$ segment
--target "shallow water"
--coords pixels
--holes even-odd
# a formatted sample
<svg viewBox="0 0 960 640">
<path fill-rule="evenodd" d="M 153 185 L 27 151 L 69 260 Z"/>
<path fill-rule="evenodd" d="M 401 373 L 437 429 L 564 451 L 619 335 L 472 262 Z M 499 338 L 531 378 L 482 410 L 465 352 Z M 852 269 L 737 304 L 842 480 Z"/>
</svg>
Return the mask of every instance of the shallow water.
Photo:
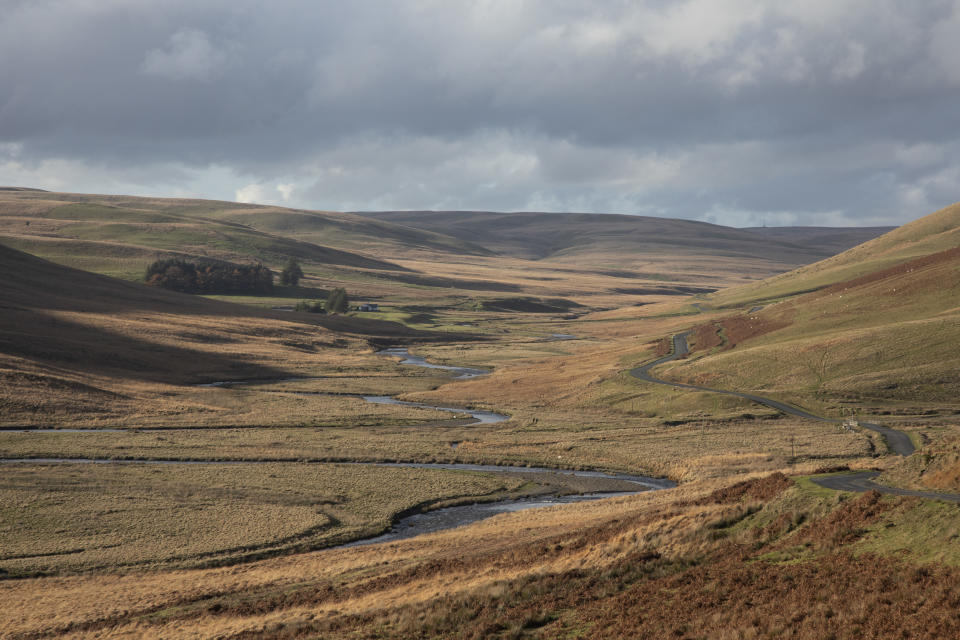
<svg viewBox="0 0 960 640">
<path fill-rule="evenodd" d="M 418 366 L 431 369 L 436 369 L 449 371 L 457 374 L 454 379 L 467 379 L 490 374 L 489 370 L 474 368 L 441 365 L 428 362 L 425 358 L 413 355 L 405 348 L 396 347 L 394 348 L 389 348 L 376 352 L 382 355 L 404 358 L 399 364 L 409 366 Z"/>
<path fill-rule="evenodd" d="M 377 404 L 385 404 L 406 406 L 429 409 L 461 414 L 468 414 L 479 423 L 488 424 L 492 424 L 502 422 L 508 420 L 509 416 L 488 411 L 437 406 L 415 402 L 401 401 L 389 396 L 361 396 L 365 401 Z"/>
<path fill-rule="evenodd" d="M 334 548 L 346 548 L 401 540 L 423 534 L 451 529 L 470 524 L 503 513 L 588 501 L 617 496 L 631 495 L 636 492 L 619 492 L 617 493 L 597 493 L 580 495 L 543 497 L 464 505 L 444 508 L 402 518 L 387 532 L 381 535 L 344 544 Z"/>
</svg>

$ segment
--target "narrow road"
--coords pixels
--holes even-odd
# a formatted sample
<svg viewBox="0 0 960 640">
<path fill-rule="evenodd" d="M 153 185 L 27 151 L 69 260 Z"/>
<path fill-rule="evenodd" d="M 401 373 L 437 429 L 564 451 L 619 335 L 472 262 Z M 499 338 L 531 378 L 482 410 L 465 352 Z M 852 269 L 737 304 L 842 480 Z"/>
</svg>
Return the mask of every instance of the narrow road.
<svg viewBox="0 0 960 640">
<path fill-rule="evenodd" d="M 750 400 L 792 415 L 822 422 L 839 422 L 839 421 L 815 415 L 803 409 L 758 395 L 711 388 L 667 381 L 652 376 L 650 372 L 654 367 L 677 359 L 689 353 L 687 338 L 689 331 L 672 336 L 673 353 L 630 370 L 631 375 L 641 380 L 676 387 L 730 395 Z M 872 490 L 885 494 L 903 496 L 912 496 L 960 503 L 960 494 L 912 490 L 876 484 L 873 480 L 881 473 L 877 471 L 862 471 L 852 473 L 820 476 L 811 478 L 814 483 L 827 489 L 852 492 L 866 492 Z M 885 438 L 889 448 L 893 453 L 903 456 L 908 456 L 916 450 L 907 433 L 877 424 L 860 422 L 859 425 L 879 433 Z"/>
<path fill-rule="evenodd" d="M 848 474 L 829 475 L 810 478 L 811 481 L 820 486 L 828 489 L 852 492 L 863 492 L 875 490 L 881 493 L 902 496 L 911 496 L 955 502 L 960 502 L 960 494 L 923 491 L 905 489 L 875 484 L 872 480 L 881 474 L 877 471 L 862 471 Z"/>
<path fill-rule="evenodd" d="M 813 414 L 801 408 L 758 395 L 667 381 L 653 376 L 650 372 L 654 367 L 677 359 L 689 353 L 687 339 L 690 331 L 673 335 L 673 352 L 669 355 L 630 370 L 630 375 L 641 380 L 674 387 L 704 391 L 728 395 L 746 399 L 772 408 L 784 413 L 815 421 L 836 423 L 840 421 Z M 880 433 L 885 439 L 889 448 L 893 453 L 903 456 L 908 456 L 916 450 L 906 433 L 876 424 L 860 422 L 860 426 Z"/>
</svg>

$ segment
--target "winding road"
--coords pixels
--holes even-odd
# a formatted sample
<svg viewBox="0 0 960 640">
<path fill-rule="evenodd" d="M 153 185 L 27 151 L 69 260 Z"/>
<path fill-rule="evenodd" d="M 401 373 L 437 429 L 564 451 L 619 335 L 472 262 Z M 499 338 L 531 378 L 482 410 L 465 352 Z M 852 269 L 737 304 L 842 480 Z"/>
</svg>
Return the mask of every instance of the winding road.
<svg viewBox="0 0 960 640">
<path fill-rule="evenodd" d="M 668 355 L 630 370 L 630 375 L 640 380 L 673 387 L 703 391 L 733 396 L 749 400 L 788 414 L 815 421 L 836 423 L 841 421 L 817 415 L 798 407 L 759 395 L 667 381 L 653 376 L 651 370 L 660 365 L 681 358 L 689 353 L 688 338 L 690 331 L 673 335 L 672 340 L 672 353 Z M 918 491 L 880 485 L 872 481 L 881 473 L 874 471 L 866 471 L 846 474 L 825 475 L 811 478 L 813 482 L 825 488 L 853 492 L 863 492 L 874 490 L 885 494 L 922 497 L 956 502 L 960 502 L 960 494 Z M 858 422 L 859 426 L 880 433 L 884 438 L 891 452 L 901 456 L 910 456 L 916 449 L 907 433 L 874 423 Z"/>
<path fill-rule="evenodd" d="M 690 332 L 685 332 L 672 336 L 673 350 L 671 354 L 631 370 L 629 375 L 645 381 L 669 386 L 710 392 L 739 397 L 756 402 L 789 414 L 812 420 L 824 422 L 838 422 L 831 419 L 815 415 L 804 410 L 776 400 L 753 394 L 717 389 L 682 383 L 672 382 L 653 377 L 650 373 L 651 369 L 661 364 L 678 359 L 690 353 L 686 338 Z"/>
<path fill-rule="evenodd" d="M 687 341 L 689 331 L 673 335 L 672 341 L 673 348 L 671 354 L 630 370 L 630 375 L 641 380 L 674 387 L 703 391 L 733 396 L 749 400 L 769 407 L 790 415 L 821 422 L 837 423 L 841 421 L 817 415 L 796 406 L 755 394 L 718 389 L 668 381 L 652 376 L 650 370 L 657 366 L 680 358 L 690 353 Z M 859 425 L 879 433 L 884 437 L 891 452 L 903 456 L 908 456 L 915 451 L 915 446 L 906 433 L 887 427 L 871 423 L 860 422 Z"/>
<path fill-rule="evenodd" d="M 822 487 L 835 490 L 855 492 L 863 492 L 874 490 L 886 494 L 902 496 L 909 496 L 941 500 L 960 503 L 960 494 L 912 490 L 876 484 L 872 480 L 880 475 L 880 471 L 862 471 L 858 472 L 832 475 L 824 475 L 811 478 L 813 482 Z"/>
</svg>

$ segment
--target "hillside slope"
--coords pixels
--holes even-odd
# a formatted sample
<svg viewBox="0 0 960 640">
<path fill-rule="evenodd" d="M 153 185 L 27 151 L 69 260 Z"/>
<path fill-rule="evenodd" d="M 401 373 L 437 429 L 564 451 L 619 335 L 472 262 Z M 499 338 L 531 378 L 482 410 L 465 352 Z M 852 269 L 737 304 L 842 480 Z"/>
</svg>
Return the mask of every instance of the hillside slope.
<svg viewBox="0 0 960 640">
<path fill-rule="evenodd" d="M 822 287 L 877 271 L 920 257 L 955 247 L 960 246 L 960 202 L 902 226 L 834 256 L 756 283 L 719 292 L 710 297 L 709 302 L 716 306 L 736 306 L 788 296 Z"/>
<path fill-rule="evenodd" d="M 345 249 L 375 254 L 400 255 L 419 252 L 436 252 L 486 256 L 494 253 L 469 239 L 461 239 L 424 229 L 417 229 L 399 224 L 394 224 L 347 213 L 313 211 L 275 207 L 227 207 L 210 212 L 207 216 L 211 219 L 239 224 L 261 231 L 314 243 L 338 246 Z"/>
<path fill-rule="evenodd" d="M 827 227 L 749 227 L 744 230 L 769 238 L 801 244 L 805 246 L 813 245 L 834 255 L 878 237 L 895 229 L 895 227 L 851 227 L 847 228 Z"/>
<path fill-rule="evenodd" d="M 0 191 L 0 231 L 21 249 L 42 255 L 52 251 L 52 257 L 88 256 L 94 244 L 98 254 L 142 261 L 156 257 L 159 252 L 173 252 L 238 260 L 256 260 L 268 263 L 281 263 L 289 257 L 320 263 L 376 270 L 404 270 L 397 265 L 371 257 L 305 241 L 267 233 L 235 222 L 215 220 L 208 215 L 212 210 L 244 206 L 230 203 L 66 194 L 25 191 Z"/>
<path fill-rule="evenodd" d="M 67 267 L 0 245 L 0 272 L 8 275 L 0 281 L 0 411 L 4 422 L 30 423 L 36 420 L 59 423 L 80 412 L 102 412 L 105 404 L 129 404 L 127 410 L 132 416 L 143 411 L 136 398 L 155 397 L 159 385 L 180 385 L 223 379 L 280 377 L 329 358 L 342 359 L 354 352 L 369 351 L 368 341 L 381 342 L 428 336 L 395 323 L 358 318 L 330 317 L 262 310 L 149 287 Z"/>
<path fill-rule="evenodd" d="M 829 259 L 755 285 L 712 295 L 709 302 L 744 302 L 744 289 L 756 300 L 774 298 L 794 290 L 817 289 L 807 293 L 790 297 L 753 313 L 740 313 L 698 326 L 693 338 L 695 351 L 692 359 L 665 370 L 668 376 L 721 388 L 760 390 L 808 404 L 812 402 L 839 416 L 845 404 L 854 407 L 872 406 L 879 411 L 934 412 L 960 409 L 960 355 L 955 346 L 960 343 L 960 210 L 956 204 Z"/>
</svg>

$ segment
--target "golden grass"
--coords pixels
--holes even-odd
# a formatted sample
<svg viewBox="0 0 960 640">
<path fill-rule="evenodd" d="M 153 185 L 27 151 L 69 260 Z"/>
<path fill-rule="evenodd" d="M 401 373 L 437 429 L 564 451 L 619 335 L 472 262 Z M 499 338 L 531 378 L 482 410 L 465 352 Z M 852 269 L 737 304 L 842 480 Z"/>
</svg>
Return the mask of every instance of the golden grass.
<svg viewBox="0 0 960 640">
<path fill-rule="evenodd" d="M 514 477 L 425 469 L 305 464 L 172 465 L 168 464 L 17 464 L 4 465 L 0 491 L 0 569 L 6 576 L 149 565 L 191 565 L 220 564 L 325 546 L 376 534 L 388 527 L 395 514 L 415 508 L 451 503 L 456 499 L 489 497 L 518 489 L 525 481 Z"/>
<path fill-rule="evenodd" d="M 297 628 L 329 628 L 332 637 L 407 626 L 453 598 L 463 598 L 463 607 L 512 592 L 543 577 L 568 575 L 570 580 L 584 580 L 583 601 L 557 604 L 587 613 L 593 600 L 611 596 L 588 585 L 603 586 L 606 575 L 634 567 L 638 557 L 656 558 L 660 571 L 636 576 L 641 582 L 684 572 L 704 564 L 719 578 L 727 554 L 754 548 L 758 560 L 772 549 L 784 549 L 835 520 L 846 504 L 835 496 L 791 487 L 764 505 L 760 499 L 712 498 L 716 491 L 731 484 L 730 480 L 694 483 L 672 490 L 499 516 L 467 527 L 374 547 L 338 550 L 266 560 L 237 567 L 144 574 L 84 576 L 0 583 L 0 594 L 9 612 L 0 629 L 4 634 L 51 633 L 80 638 L 109 633 L 111 637 L 158 636 L 174 638 L 208 637 L 247 633 L 270 638 Z M 799 561 L 830 562 L 830 553 L 849 543 L 825 540 Z M 896 524 L 910 517 L 910 511 L 892 510 L 887 517 Z M 807 474 L 815 469 L 808 465 L 796 470 Z M 737 480 L 758 478 L 748 473 Z M 875 544 L 869 537 L 863 547 Z M 524 591 L 523 598 L 538 594 Z"/>
<path fill-rule="evenodd" d="M 708 297 L 711 304 L 728 307 L 748 305 L 758 300 L 773 300 L 847 280 L 916 258 L 960 246 L 960 203 L 947 207 L 896 229 L 886 234 L 832 257 L 759 282 L 718 292 Z"/>
<path fill-rule="evenodd" d="M 883 277 L 840 285 L 768 307 L 755 316 L 766 322 L 783 322 L 786 327 L 745 341 L 732 350 L 704 354 L 663 368 L 663 376 L 719 388 L 757 390 L 842 415 L 842 402 L 858 405 L 913 405 L 917 410 L 959 408 L 960 381 L 954 373 L 960 365 L 960 356 L 953 347 L 960 342 L 960 310 L 955 292 L 960 293 L 960 259 L 945 253 L 942 259 L 910 268 L 909 263 Z"/>
<path fill-rule="evenodd" d="M 717 423 L 706 419 L 665 428 L 658 423 L 624 425 L 622 419 L 579 425 L 551 424 L 546 418 L 534 424 L 517 427 L 490 426 L 367 428 L 300 428 L 133 431 L 118 433 L 45 433 L 21 434 L 0 432 L 0 457 L 91 457 L 127 459 L 324 460 L 451 462 L 545 466 L 564 468 L 589 468 L 655 474 L 685 481 L 728 474 L 768 470 L 784 466 L 794 453 L 802 459 L 845 460 L 870 455 L 872 440 L 865 434 L 840 430 L 837 426 L 794 420 L 757 420 Z"/>
<path fill-rule="evenodd" d="M 167 611 L 167 618 L 192 602 L 223 594 L 283 592 L 297 587 L 331 584 L 337 588 L 399 574 L 412 567 L 459 558 L 480 558 L 540 539 L 549 539 L 575 530 L 648 509 L 662 510 L 680 496 L 699 495 L 705 490 L 701 487 L 656 493 L 498 516 L 464 528 L 382 545 L 279 558 L 229 568 L 141 574 L 85 576 L 0 582 L 0 595 L 7 611 L 0 632 L 9 635 L 30 631 L 55 630 L 66 625 L 126 616 L 142 611 Z M 469 565 L 416 579 L 404 579 L 347 600 L 335 599 L 326 606 L 310 606 L 248 616 L 191 616 L 187 619 L 133 621 L 111 631 L 117 637 L 145 634 L 168 637 L 202 637 L 260 628 L 276 620 L 291 620 L 301 616 L 341 615 L 424 601 L 445 592 L 471 590 L 529 571 L 529 567 L 512 568 L 496 564 L 479 571 Z M 603 545 L 560 556 L 548 555 L 534 565 L 542 571 L 592 562 L 613 563 L 620 554 L 606 554 L 610 547 Z M 669 533 L 706 519 L 706 515 L 693 513 L 688 518 L 674 518 L 669 530 L 654 522 L 641 535 L 654 544 L 674 537 L 674 553 L 683 553 L 683 543 Z"/>
</svg>

